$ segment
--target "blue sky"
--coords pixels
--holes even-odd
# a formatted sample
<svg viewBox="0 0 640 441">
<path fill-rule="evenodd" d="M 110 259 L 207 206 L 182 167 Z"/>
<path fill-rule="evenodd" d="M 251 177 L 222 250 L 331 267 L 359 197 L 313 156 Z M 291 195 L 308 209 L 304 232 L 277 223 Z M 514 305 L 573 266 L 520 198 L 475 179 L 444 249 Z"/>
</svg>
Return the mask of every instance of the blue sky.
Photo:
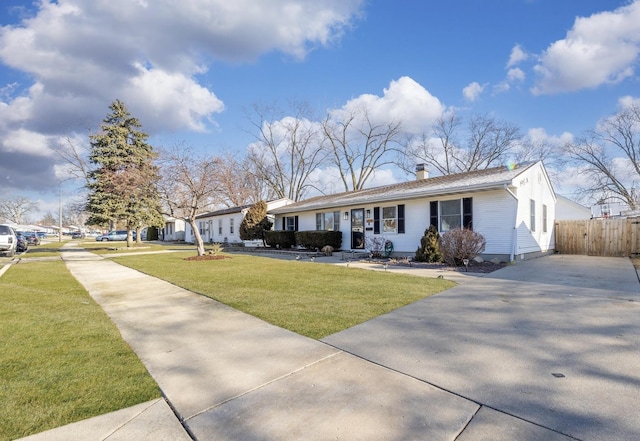
<svg viewBox="0 0 640 441">
<path fill-rule="evenodd" d="M 532 133 L 558 145 L 596 126 L 598 120 L 616 111 L 622 100 L 639 100 L 640 0 L 451 0 L 438 2 L 337 0 L 180 0 L 62 0 L 56 1 L 3 0 L 0 16 L 0 195 L 20 194 L 40 202 L 40 212 L 57 211 L 57 182 L 66 178 L 64 169 L 56 165 L 50 146 L 67 136 L 84 145 L 87 133 L 96 131 L 111 102 L 118 97 L 141 122 L 156 146 L 167 146 L 183 141 L 208 152 L 231 150 L 243 153 L 252 139 L 245 111 L 257 103 L 276 103 L 286 109 L 291 100 L 306 101 L 320 113 L 345 106 L 349 101 L 370 103 L 378 113 L 405 119 L 409 128 L 428 123 L 437 113 L 451 108 L 463 116 L 485 113 L 518 125 L 524 133 Z M 395 169 L 379 175 L 376 183 L 403 178 Z M 66 182 L 65 194 L 73 194 L 73 183 Z M 559 193 L 569 185 L 557 181 Z"/>
</svg>

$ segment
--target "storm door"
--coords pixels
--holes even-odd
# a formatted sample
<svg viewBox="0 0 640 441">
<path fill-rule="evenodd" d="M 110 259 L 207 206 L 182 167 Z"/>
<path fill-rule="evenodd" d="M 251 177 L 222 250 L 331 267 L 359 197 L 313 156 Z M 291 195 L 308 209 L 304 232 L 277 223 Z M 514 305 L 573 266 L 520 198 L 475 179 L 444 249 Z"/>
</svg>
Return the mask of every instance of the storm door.
<svg viewBox="0 0 640 441">
<path fill-rule="evenodd" d="M 365 244 L 364 213 L 364 209 L 351 209 L 351 249 L 365 249 Z"/>
</svg>

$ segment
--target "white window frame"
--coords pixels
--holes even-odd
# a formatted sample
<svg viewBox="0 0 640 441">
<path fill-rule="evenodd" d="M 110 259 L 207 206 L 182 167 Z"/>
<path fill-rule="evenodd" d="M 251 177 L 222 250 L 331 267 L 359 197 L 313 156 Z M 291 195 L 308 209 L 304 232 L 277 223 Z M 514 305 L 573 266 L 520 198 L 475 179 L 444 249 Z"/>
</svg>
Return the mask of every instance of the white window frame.
<svg viewBox="0 0 640 441">
<path fill-rule="evenodd" d="M 232 236 L 234 233 L 234 223 L 235 219 L 234 218 L 230 218 L 229 221 L 229 231 Z"/>
<path fill-rule="evenodd" d="M 449 231 L 453 229 L 458 229 L 462 228 L 463 222 L 463 199 L 461 198 L 459 199 L 453 199 L 449 200 L 439 201 L 438 212 L 439 231 L 442 233 Z M 458 213 L 444 214 L 443 216 L 443 204 L 453 206 L 453 203 L 457 203 Z M 457 216 L 457 224 L 453 223 L 447 223 L 446 228 L 443 224 L 443 217 L 447 220 L 451 219 L 452 221 Z"/>
<path fill-rule="evenodd" d="M 221 237 L 223 233 L 223 219 L 221 218 L 222 219 L 218 219 L 218 233 Z"/>
<path fill-rule="evenodd" d="M 382 215 L 382 225 L 381 232 L 384 234 L 393 233 L 397 233 L 398 229 L 397 212 L 397 206 L 393 206 L 381 207 Z M 392 213 L 389 212 L 392 210 Z"/>
<path fill-rule="evenodd" d="M 286 231 L 295 231 L 295 217 L 293 216 L 287 216 L 286 218 L 285 216 L 285 221 Z"/>
<path fill-rule="evenodd" d="M 340 231 L 340 218 L 341 214 L 340 211 L 331 211 L 329 212 L 322 212 L 316 213 L 316 231 Z M 327 222 L 329 214 L 333 217 L 331 222 Z M 327 224 L 330 224 L 330 228 L 327 228 Z"/>
<path fill-rule="evenodd" d="M 534 199 L 530 199 L 530 231 L 535 232 L 536 230 L 536 203 Z"/>
</svg>

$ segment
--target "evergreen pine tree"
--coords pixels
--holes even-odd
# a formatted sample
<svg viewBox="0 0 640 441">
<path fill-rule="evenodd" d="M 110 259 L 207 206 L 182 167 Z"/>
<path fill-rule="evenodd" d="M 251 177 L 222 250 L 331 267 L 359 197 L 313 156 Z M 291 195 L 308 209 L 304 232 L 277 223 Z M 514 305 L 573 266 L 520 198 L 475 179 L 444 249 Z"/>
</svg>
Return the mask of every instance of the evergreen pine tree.
<svg viewBox="0 0 640 441">
<path fill-rule="evenodd" d="M 138 239 L 140 226 L 147 225 L 161 226 L 163 221 L 160 211 L 160 201 L 157 189 L 159 171 L 153 162 L 156 156 L 151 145 L 145 143 L 149 135 L 139 130 L 141 126 L 138 120 L 130 115 L 124 104 L 118 99 L 110 105 L 111 112 L 103 121 L 100 133 L 90 136 L 91 148 L 89 159 L 94 168 L 89 175 L 87 210 L 90 214 L 87 224 L 108 225 L 113 226 L 120 222 L 129 230 L 138 230 Z"/>
<path fill-rule="evenodd" d="M 439 240 L 440 236 L 437 228 L 432 224 L 425 232 L 423 237 L 421 239 L 421 244 L 416 253 L 415 260 L 422 262 L 441 262 L 443 258 L 439 248 Z"/>
</svg>

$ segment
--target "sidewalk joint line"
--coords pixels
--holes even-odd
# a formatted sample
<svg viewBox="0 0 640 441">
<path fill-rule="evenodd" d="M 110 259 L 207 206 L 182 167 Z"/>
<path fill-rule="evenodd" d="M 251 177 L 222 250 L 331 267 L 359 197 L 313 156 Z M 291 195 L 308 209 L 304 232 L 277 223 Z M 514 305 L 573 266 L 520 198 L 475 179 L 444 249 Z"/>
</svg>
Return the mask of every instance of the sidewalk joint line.
<svg viewBox="0 0 640 441">
<path fill-rule="evenodd" d="M 232 397 L 226 399 L 220 402 L 210 406 L 184 419 L 185 422 L 194 418 L 213 409 L 221 406 L 227 403 L 242 397 L 283 379 L 291 376 L 307 368 L 346 352 L 336 347 L 338 351 L 327 356 L 323 357 L 301 367 L 275 378 Z"/>
<path fill-rule="evenodd" d="M 323 342 L 324 343 L 339 350 L 365 361 L 401 375 L 411 378 L 422 383 L 427 384 L 435 388 L 473 403 L 481 407 L 484 407 L 539 427 L 550 431 L 569 438 L 569 439 L 577 441 L 585 441 L 570 435 L 527 419 L 496 408 L 451 390 L 428 381 L 387 366 L 354 353 L 347 351 L 329 343 Z"/>
</svg>

